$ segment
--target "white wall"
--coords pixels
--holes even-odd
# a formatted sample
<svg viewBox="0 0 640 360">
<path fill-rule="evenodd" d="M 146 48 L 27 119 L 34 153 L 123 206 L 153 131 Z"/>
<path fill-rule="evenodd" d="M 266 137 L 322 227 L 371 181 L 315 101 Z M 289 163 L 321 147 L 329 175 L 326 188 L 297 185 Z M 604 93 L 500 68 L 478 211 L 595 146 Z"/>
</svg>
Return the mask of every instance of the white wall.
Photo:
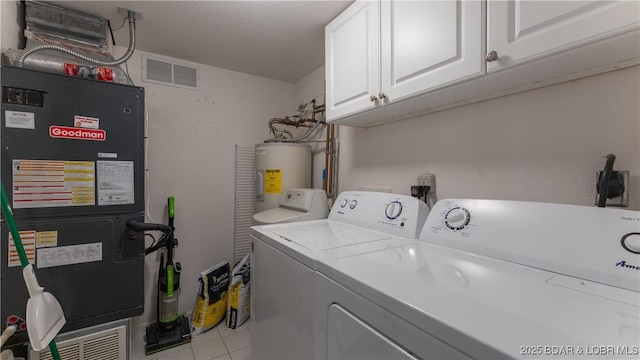
<svg viewBox="0 0 640 360">
<path fill-rule="evenodd" d="M 22 37 L 20 23 L 24 20 L 24 15 L 19 1 L 14 1 L 0 0 L 0 52 L 4 53 L 8 48 L 17 48 L 21 45 L 20 42 Z"/>
<path fill-rule="evenodd" d="M 640 209 L 640 67 L 626 69 L 477 103 L 384 125 L 363 129 L 340 126 L 340 191 L 369 187 L 390 188 L 394 193 L 409 194 L 418 174 L 428 172 L 435 173 L 437 198 L 480 198 L 521 200 L 585 205 L 593 205 L 595 200 L 595 172 L 604 166 L 604 154 L 613 153 L 618 157 L 613 168 L 631 170 L 631 186 L 630 209 Z"/>
<path fill-rule="evenodd" d="M 175 228 L 180 245 L 176 252 L 177 258 L 183 265 L 182 292 L 180 303 L 180 311 L 191 311 L 195 300 L 198 273 L 223 260 L 232 261 L 233 245 L 235 144 L 252 147 L 268 136 L 268 119 L 292 113 L 295 106 L 293 84 L 268 79 L 204 65 L 199 65 L 202 88 L 196 91 L 141 82 L 141 52 L 136 52 L 128 62 L 129 72 L 135 84 L 145 87 L 148 115 L 148 159 L 149 181 L 146 185 L 149 192 L 149 210 L 154 220 L 163 223 L 167 222 L 166 209 L 167 197 L 173 195 L 176 200 Z M 147 256 L 145 293 L 146 299 L 145 314 L 134 321 L 140 323 L 154 320 L 155 278 L 157 271 L 157 256 Z M 116 57 L 126 49 L 119 48 Z"/>
</svg>

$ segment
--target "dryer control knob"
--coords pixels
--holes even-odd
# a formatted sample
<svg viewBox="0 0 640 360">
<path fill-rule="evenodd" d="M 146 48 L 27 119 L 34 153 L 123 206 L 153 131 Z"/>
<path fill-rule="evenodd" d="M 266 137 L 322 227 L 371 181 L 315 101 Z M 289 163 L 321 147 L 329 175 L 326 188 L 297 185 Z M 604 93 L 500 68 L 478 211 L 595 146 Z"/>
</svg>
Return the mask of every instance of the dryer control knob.
<svg viewBox="0 0 640 360">
<path fill-rule="evenodd" d="M 640 233 L 628 233 L 622 237 L 621 241 L 623 248 L 624 248 L 628 251 L 633 253 L 640 254 Z"/>
<path fill-rule="evenodd" d="M 448 228 L 454 230 L 460 230 L 464 228 L 469 224 L 470 220 L 470 214 L 468 210 L 460 207 L 456 207 L 448 211 L 445 217 L 445 223 Z"/>
<path fill-rule="evenodd" d="M 354 209 L 357 205 L 357 201 L 356 200 L 352 200 L 349 205 L 350 209 Z"/>
<path fill-rule="evenodd" d="M 344 206 L 345 208 L 348 202 L 347 199 L 343 199 L 340 203 L 340 207 L 344 208 Z"/>
<path fill-rule="evenodd" d="M 398 218 L 402 212 L 403 208 L 401 203 L 398 201 L 393 201 L 387 205 L 385 210 L 385 214 L 387 218 L 392 220 Z"/>
</svg>

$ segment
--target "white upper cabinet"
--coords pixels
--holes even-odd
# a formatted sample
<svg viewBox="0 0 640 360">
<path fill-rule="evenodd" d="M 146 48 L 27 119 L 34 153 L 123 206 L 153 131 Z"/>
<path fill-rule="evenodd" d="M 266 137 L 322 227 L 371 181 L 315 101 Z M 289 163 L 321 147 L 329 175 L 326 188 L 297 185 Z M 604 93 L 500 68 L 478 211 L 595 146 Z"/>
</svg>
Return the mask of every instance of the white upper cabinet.
<svg viewBox="0 0 640 360">
<path fill-rule="evenodd" d="M 326 119 L 341 124 L 366 127 L 562 82 L 634 65 L 640 63 L 640 0 L 599 1 L 547 0 L 407 0 L 403 1 L 389 0 L 365 1 L 358 0 L 326 27 Z"/>
<path fill-rule="evenodd" d="M 381 1 L 381 69 L 382 91 L 388 101 L 393 101 L 463 79 L 484 73 L 483 46 L 482 2 L 478 1 Z"/>
<path fill-rule="evenodd" d="M 327 119 L 336 118 L 344 115 L 376 106 L 376 97 L 380 89 L 379 50 L 379 17 L 380 11 L 378 2 L 363 1 L 354 3 L 325 28 L 325 62 Z"/>
<path fill-rule="evenodd" d="M 487 5 L 488 27 L 487 53 L 495 51 L 497 59 L 488 63 L 488 71 L 498 70 L 529 61 L 545 57 L 619 34 L 637 29 L 640 15 L 639 1 L 557 1 L 522 0 L 500 1 L 489 0 Z"/>
<path fill-rule="evenodd" d="M 325 28 L 326 88 L 327 119 L 332 120 L 349 114 L 384 105 L 452 82 L 484 73 L 483 45 L 482 3 L 478 1 L 405 1 L 385 0 L 381 1 L 357 1 Z"/>
</svg>

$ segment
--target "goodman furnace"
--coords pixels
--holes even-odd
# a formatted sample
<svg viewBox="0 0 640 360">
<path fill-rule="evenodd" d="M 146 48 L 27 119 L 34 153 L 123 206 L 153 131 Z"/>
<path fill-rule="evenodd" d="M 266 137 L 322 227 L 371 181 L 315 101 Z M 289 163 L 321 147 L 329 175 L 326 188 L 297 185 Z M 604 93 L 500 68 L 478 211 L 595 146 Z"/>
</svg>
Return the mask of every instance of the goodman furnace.
<svg viewBox="0 0 640 360">
<path fill-rule="evenodd" d="M 63 332 L 139 315 L 144 310 L 144 240 L 131 238 L 125 225 L 128 220 L 144 221 L 144 88 L 1 66 L 2 103 L 0 135 L 1 157 L 0 172 L 29 260 L 33 265 L 41 285 L 59 300 L 67 320 Z M 9 323 L 20 322 L 24 319 L 28 293 L 23 279 L 21 266 L 7 226 L 3 222 L 0 237 L 0 293 L 2 329 Z"/>
</svg>

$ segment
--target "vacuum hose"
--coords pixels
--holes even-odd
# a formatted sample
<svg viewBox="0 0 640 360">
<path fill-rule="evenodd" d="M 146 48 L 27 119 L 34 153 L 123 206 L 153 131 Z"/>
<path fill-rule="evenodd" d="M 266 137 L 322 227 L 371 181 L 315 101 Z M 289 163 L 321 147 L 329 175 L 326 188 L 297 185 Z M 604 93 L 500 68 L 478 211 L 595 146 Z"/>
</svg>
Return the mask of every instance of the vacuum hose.
<svg viewBox="0 0 640 360">
<path fill-rule="evenodd" d="M 175 246 L 175 239 L 173 239 L 173 230 L 170 226 L 162 224 L 144 223 L 133 220 L 129 220 L 126 224 L 128 228 L 136 232 L 155 231 L 160 231 L 164 233 L 163 239 L 156 244 L 150 247 L 145 249 L 145 256 L 155 251 L 159 250 L 162 246 L 167 246 L 167 248 Z"/>
<path fill-rule="evenodd" d="M 18 55 L 15 65 L 19 67 L 23 67 L 26 58 L 33 53 L 45 50 L 55 50 L 75 57 L 99 66 L 108 67 L 115 67 L 127 61 L 133 54 L 135 47 L 135 13 L 132 11 L 128 11 L 128 16 L 130 36 L 130 42 L 127 51 L 120 59 L 108 62 L 97 60 L 61 46 L 53 44 L 45 44 L 26 49 Z"/>
<path fill-rule="evenodd" d="M 160 231 L 164 233 L 168 234 L 172 233 L 172 229 L 167 225 L 162 224 L 144 223 L 138 222 L 134 220 L 129 220 L 126 224 L 127 227 L 137 232 L 150 231 Z"/>
</svg>

